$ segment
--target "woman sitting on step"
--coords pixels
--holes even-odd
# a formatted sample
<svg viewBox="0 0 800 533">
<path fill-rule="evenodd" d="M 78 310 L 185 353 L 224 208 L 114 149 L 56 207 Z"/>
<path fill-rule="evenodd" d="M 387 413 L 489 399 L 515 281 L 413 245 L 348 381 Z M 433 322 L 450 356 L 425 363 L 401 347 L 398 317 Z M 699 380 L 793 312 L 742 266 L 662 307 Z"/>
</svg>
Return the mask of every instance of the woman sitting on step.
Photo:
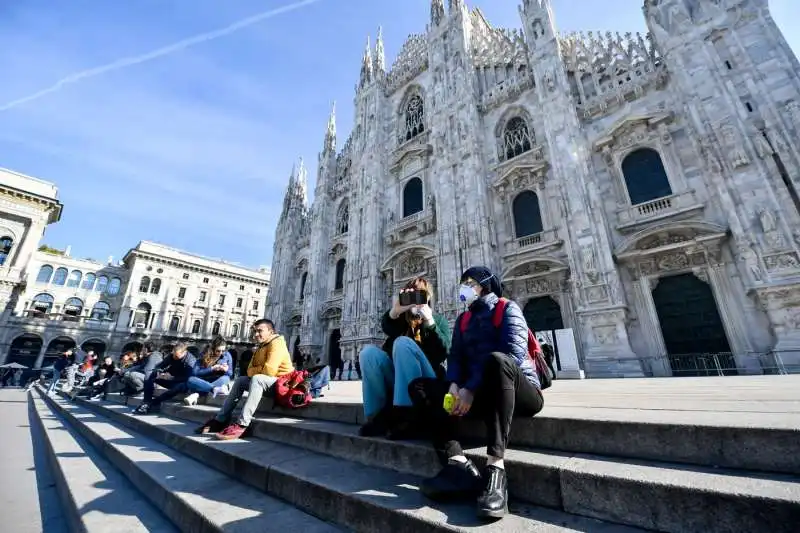
<svg viewBox="0 0 800 533">
<path fill-rule="evenodd" d="M 194 375 L 188 379 L 186 385 L 189 393 L 184 399 L 184 403 L 189 406 L 196 405 L 200 395 L 204 396 L 211 392 L 213 398 L 222 392 L 226 392 L 233 375 L 233 362 L 231 354 L 227 350 L 226 340 L 222 337 L 218 336 L 213 339 L 211 344 L 206 350 L 201 358 L 197 360 L 194 370 Z"/>
<path fill-rule="evenodd" d="M 472 267 L 461 275 L 459 298 L 468 308 L 469 314 L 462 314 L 456 320 L 451 351 L 447 359 L 447 381 L 422 378 L 414 381 L 409 387 L 409 393 L 432 432 L 433 443 L 443 467 L 438 475 L 423 482 L 420 490 L 430 498 L 437 500 L 478 497 L 478 516 L 485 518 L 501 518 L 507 511 L 507 484 L 503 459 L 509 438 L 512 416 L 533 416 L 543 408 L 539 377 L 534 364 L 528 354 L 528 327 L 520 307 L 512 301 L 504 300 L 498 310 L 503 313 L 498 327 L 494 314 L 502 293 L 502 284 L 487 267 Z M 457 438 L 458 420 L 468 414 L 483 419 L 485 424 L 488 456 L 486 475 L 482 478 L 477 468 L 465 455 Z M 448 392 L 454 401 L 450 413 L 443 408 L 445 396 Z"/>
<path fill-rule="evenodd" d="M 430 283 L 425 278 L 416 278 L 408 283 L 402 292 L 404 303 L 407 297 L 418 303 L 401 305 L 399 297 L 395 299 L 393 307 L 382 316 L 382 330 L 388 336 L 382 347 L 366 346 L 359 355 L 362 378 L 362 393 L 366 423 L 359 429 L 362 436 L 387 436 L 393 439 L 401 439 L 411 437 L 416 429 L 413 424 L 412 405 L 408 390 L 409 383 L 419 377 L 434 378 L 445 375 L 442 365 L 446 357 L 450 341 L 449 327 L 444 317 L 433 313 L 431 308 L 432 294 Z"/>
</svg>

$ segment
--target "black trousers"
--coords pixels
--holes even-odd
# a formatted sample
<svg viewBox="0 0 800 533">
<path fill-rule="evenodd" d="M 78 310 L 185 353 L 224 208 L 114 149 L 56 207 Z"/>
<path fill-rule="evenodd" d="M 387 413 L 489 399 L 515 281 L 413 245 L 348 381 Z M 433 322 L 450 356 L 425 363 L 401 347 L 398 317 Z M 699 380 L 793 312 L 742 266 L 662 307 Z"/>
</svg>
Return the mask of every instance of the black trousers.
<svg viewBox="0 0 800 533">
<path fill-rule="evenodd" d="M 513 358 L 503 353 L 492 353 L 485 366 L 481 387 L 475 392 L 473 404 L 466 417 L 483 419 L 486 427 L 487 452 L 491 457 L 503 458 L 507 447 L 513 416 L 533 417 L 543 408 L 543 398 L 541 392 L 523 374 Z M 445 465 L 448 458 L 464 454 L 461 445 L 457 440 L 460 418 L 448 414 L 443 407 L 443 399 L 449 388 L 449 383 L 438 379 L 428 378 L 419 378 L 409 383 L 409 393 L 417 415 L 422 418 L 441 462 Z"/>
</svg>

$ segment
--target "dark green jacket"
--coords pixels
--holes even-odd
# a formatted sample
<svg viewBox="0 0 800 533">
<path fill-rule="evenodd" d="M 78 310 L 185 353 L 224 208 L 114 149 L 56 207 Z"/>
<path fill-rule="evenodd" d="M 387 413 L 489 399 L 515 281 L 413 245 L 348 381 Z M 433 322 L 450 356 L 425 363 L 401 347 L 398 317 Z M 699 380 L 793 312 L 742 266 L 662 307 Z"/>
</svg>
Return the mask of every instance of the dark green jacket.
<svg viewBox="0 0 800 533">
<path fill-rule="evenodd" d="M 451 336 L 448 323 L 443 315 L 433 313 L 434 324 L 430 325 L 422 324 L 420 333 L 421 339 L 420 346 L 434 370 L 439 374 L 442 369 L 442 364 L 446 359 L 450 348 Z M 388 336 L 382 348 L 390 357 L 395 339 L 406 334 L 408 330 L 408 324 L 402 315 L 396 319 L 391 319 L 387 310 L 382 317 L 382 330 Z"/>
</svg>

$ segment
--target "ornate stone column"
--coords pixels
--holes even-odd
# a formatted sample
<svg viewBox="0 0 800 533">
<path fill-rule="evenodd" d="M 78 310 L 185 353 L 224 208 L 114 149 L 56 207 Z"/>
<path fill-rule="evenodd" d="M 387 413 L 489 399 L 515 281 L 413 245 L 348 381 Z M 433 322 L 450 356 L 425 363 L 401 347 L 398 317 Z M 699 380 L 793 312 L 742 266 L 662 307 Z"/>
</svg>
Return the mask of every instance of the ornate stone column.
<svg viewBox="0 0 800 533">
<path fill-rule="evenodd" d="M 654 377 L 667 377 L 672 375 L 671 368 L 664 343 L 652 293 L 659 281 L 658 276 L 638 276 L 634 284 L 634 288 L 641 307 L 639 315 L 639 322 L 648 350 L 650 369 Z"/>
</svg>

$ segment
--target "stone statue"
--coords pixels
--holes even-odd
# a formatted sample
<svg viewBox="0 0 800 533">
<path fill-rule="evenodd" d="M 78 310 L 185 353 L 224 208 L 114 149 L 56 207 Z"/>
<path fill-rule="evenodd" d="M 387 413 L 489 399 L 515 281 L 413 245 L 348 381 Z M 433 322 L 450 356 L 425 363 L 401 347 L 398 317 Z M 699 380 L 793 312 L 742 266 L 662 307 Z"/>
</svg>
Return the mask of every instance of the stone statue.
<svg viewBox="0 0 800 533">
<path fill-rule="evenodd" d="M 758 257 L 756 253 L 750 245 L 742 245 L 739 249 L 740 256 L 751 276 L 757 282 L 763 282 L 763 273 L 759 263 Z"/>
<path fill-rule="evenodd" d="M 776 219 L 774 213 L 770 210 L 764 207 L 759 214 L 759 218 L 763 231 L 765 235 L 776 230 L 777 228 L 777 224 Z"/>
<path fill-rule="evenodd" d="M 596 272 L 596 257 L 593 248 L 590 246 L 586 246 L 581 249 L 581 254 L 582 262 L 584 270 L 587 274 Z"/>
</svg>

